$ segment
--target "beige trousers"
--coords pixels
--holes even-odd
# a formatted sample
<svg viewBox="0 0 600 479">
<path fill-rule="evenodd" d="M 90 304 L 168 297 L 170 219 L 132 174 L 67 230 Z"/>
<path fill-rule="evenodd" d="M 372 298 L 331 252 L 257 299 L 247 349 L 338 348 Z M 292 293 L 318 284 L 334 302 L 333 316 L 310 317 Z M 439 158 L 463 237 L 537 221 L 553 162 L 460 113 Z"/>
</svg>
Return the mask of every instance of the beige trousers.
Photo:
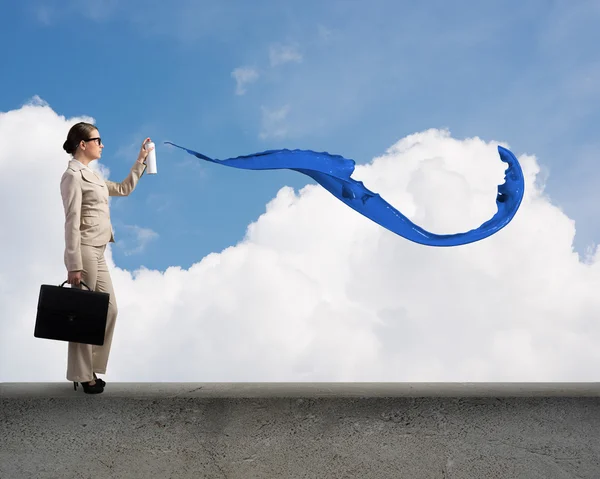
<svg viewBox="0 0 600 479">
<path fill-rule="evenodd" d="M 104 344 L 100 346 L 70 342 L 68 345 L 67 380 L 75 382 L 87 382 L 93 380 L 93 373 L 105 374 L 107 367 L 113 335 L 117 314 L 117 307 L 112 282 L 104 256 L 106 246 L 99 246 L 81 245 L 81 249 L 83 268 L 82 279 L 91 290 L 109 293 L 110 295 Z M 80 287 L 85 289 L 84 285 Z"/>
</svg>

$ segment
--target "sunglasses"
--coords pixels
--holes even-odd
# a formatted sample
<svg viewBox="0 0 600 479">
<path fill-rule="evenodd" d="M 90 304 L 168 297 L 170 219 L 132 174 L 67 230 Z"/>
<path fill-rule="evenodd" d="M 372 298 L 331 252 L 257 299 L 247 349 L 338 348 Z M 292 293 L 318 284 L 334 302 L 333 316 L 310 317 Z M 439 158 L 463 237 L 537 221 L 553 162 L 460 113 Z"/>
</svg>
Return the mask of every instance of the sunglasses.
<svg viewBox="0 0 600 479">
<path fill-rule="evenodd" d="M 102 141 L 100 137 L 94 137 L 96 138 L 92 138 L 84 140 L 83 140 L 84 142 L 97 141 L 97 143 L 99 146 L 102 145 Z"/>
</svg>

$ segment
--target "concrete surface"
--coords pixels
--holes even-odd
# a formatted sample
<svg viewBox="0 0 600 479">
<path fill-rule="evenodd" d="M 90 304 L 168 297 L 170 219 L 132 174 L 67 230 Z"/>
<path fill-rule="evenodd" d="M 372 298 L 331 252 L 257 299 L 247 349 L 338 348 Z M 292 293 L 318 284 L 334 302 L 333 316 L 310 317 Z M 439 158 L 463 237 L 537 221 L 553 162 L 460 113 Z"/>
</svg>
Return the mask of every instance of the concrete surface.
<svg viewBox="0 0 600 479">
<path fill-rule="evenodd" d="M 109 384 L 104 395 L 89 396 L 65 383 L 36 384 L 0 384 L 0 479 L 138 478 L 266 478 L 306 478 L 485 479 L 508 478 L 541 479 L 600 478 L 600 384 L 382 384 L 375 383 L 331 384 L 251 384 Z"/>
</svg>

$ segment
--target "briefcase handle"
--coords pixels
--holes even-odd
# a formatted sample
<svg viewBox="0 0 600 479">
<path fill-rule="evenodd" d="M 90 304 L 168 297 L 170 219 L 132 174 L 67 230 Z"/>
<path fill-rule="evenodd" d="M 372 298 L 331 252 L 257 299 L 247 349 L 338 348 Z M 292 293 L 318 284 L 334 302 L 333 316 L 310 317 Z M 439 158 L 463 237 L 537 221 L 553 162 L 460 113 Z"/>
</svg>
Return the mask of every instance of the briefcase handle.
<svg viewBox="0 0 600 479">
<path fill-rule="evenodd" d="M 81 281 L 79 282 L 87 288 L 87 289 L 91 291 L 91 287 L 90 289 L 89 287 L 85 282 Z M 69 281 L 67 280 L 63 282 L 60 286 L 61 287 L 62 287 Z"/>
</svg>

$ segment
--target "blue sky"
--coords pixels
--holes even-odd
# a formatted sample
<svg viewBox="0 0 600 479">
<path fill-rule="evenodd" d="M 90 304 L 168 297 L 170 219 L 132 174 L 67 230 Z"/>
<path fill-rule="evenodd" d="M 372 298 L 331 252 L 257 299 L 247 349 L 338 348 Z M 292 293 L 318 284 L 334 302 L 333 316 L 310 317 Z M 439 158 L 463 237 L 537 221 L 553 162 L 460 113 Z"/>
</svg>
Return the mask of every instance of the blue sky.
<svg viewBox="0 0 600 479">
<path fill-rule="evenodd" d="M 124 177 L 135 159 L 137 146 L 146 135 L 158 143 L 169 140 L 219 158 L 283 147 L 324 150 L 366 163 L 406 135 L 430 128 L 449 128 L 455 138 L 472 137 L 507 142 L 516 154 L 535 154 L 548 175 L 546 192 L 577 224 L 576 248 L 581 252 L 600 239 L 596 217 L 599 140 L 596 127 L 600 124 L 600 1 L 429 1 L 424 3 L 393 1 L 257 1 L 253 2 L 147 1 L 99 1 L 89 4 L 65 1 L 2 2 L 0 41 L 2 45 L 2 86 L 0 112 L 16 109 L 36 95 L 65 117 L 88 114 L 96 120 L 106 146 L 102 162 L 110 168 L 113 181 Z M 119 242 L 113 250 L 115 262 L 128 270 L 144 266 L 161 270 L 171 265 L 189 266 L 206 255 L 237 243 L 283 185 L 302 187 L 308 178 L 291 172 L 246 172 L 200 163 L 182 152 L 158 144 L 159 175 L 143 178 L 133 196 L 113 201 L 113 221 Z M 234 71 L 255 79 L 238 88 Z M 144 237 L 150 239 L 141 250 L 139 246 Z"/>
</svg>

